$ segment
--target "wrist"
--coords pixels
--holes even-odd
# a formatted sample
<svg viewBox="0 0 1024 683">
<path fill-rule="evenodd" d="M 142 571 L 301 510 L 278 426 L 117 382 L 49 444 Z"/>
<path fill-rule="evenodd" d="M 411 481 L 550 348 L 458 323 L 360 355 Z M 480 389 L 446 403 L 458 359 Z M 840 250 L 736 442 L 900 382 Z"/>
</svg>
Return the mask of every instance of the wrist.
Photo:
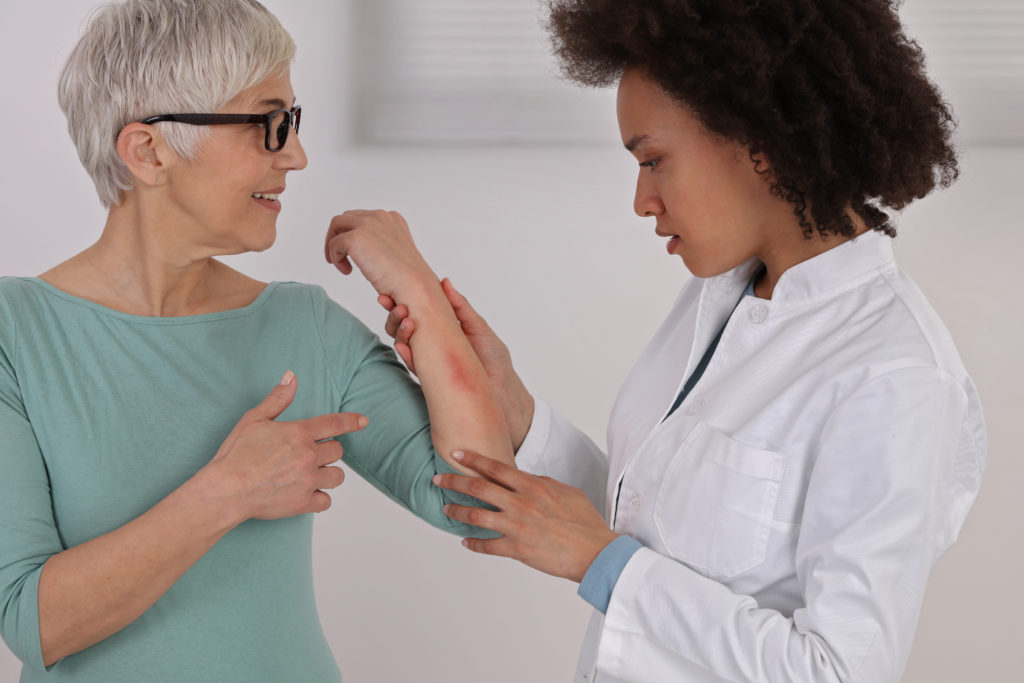
<svg viewBox="0 0 1024 683">
<path fill-rule="evenodd" d="M 179 492 L 188 497 L 194 510 L 201 514 L 211 532 L 219 537 L 253 516 L 249 503 L 245 496 L 241 495 L 235 479 L 221 470 L 218 462 L 214 461 L 203 468 L 182 486 Z"/>
<path fill-rule="evenodd" d="M 421 268 L 407 270 L 396 280 L 394 292 L 386 292 L 398 303 L 404 304 L 412 311 L 424 306 L 430 306 L 432 310 L 439 307 L 441 303 L 451 309 L 437 276 L 424 261 Z"/>
<path fill-rule="evenodd" d="M 593 539 L 593 543 L 582 557 L 584 561 L 578 569 L 575 576 L 571 577 L 576 583 L 580 583 L 584 578 L 597 559 L 606 548 L 621 535 L 610 529 L 605 529 L 605 533 L 603 533 Z"/>
<path fill-rule="evenodd" d="M 512 409 L 508 418 L 508 425 L 514 452 L 517 452 L 525 440 L 531 428 L 535 411 L 535 401 L 533 397 L 526 389 L 519 378 L 515 375 L 514 382 L 515 387 L 512 393 L 511 400 Z"/>
</svg>

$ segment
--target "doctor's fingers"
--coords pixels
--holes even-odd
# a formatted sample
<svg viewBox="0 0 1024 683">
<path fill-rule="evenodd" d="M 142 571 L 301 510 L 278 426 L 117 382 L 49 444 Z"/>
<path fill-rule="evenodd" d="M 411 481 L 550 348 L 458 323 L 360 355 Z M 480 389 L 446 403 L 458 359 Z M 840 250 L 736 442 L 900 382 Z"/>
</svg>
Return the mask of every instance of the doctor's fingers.
<svg viewBox="0 0 1024 683">
<path fill-rule="evenodd" d="M 408 321 L 409 326 L 413 323 L 409 316 L 409 309 L 403 304 L 396 304 L 389 312 L 385 325 L 385 330 L 388 335 L 397 341 L 407 343 L 411 332 L 408 332 L 404 338 L 399 338 L 398 334 L 403 331 L 401 328 L 403 322 Z"/>
<path fill-rule="evenodd" d="M 433 482 L 436 486 L 468 495 L 503 510 L 510 510 L 517 505 L 515 493 L 500 485 L 491 482 L 483 478 L 456 474 L 440 474 L 433 477 Z"/>
<path fill-rule="evenodd" d="M 444 513 L 451 519 L 477 527 L 494 531 L 505 536 L 515 528 L 515 523 L 510 521 L 504 512 L 489 510 L 484 508 L 454 504 L 448 504 L 443 507 Z"/>
<path fill-rule="evenodd" d="M 538 477 L 472 451 L 464 450 L 457 450 L 452 453 L 452 457 L 466 467 L 482 475 L 487 479 L 500 484 L 511 491 L 520 491 L 536 487 L 544 478 Z"/>
</svg>

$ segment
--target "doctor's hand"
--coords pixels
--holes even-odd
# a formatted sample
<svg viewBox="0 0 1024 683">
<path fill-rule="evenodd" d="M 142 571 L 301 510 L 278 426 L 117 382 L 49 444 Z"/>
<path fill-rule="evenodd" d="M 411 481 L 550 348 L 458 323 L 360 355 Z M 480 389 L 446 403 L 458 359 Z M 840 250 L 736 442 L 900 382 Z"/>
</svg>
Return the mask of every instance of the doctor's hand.
<svg viewBox="0 0 1024 683">
<path fill-rule="evenodd" d="M 469 451 L 452 454 L 462 465 L 479 473 L 481 479 L 452 474 L 436 475 L 433 481 L 439 487 L 470 495 L 494 506 L 497 511 L 451 504 L 445 506 L 445 513 L 452 519 L 498 532 L 502 537 L 493 539 L 463 539 L 463 545 L 475 552 L 513 558 L 545 573 L 579 582 L 600 552 L 619 535 L 608 527 L 604 519 L 581 490 L 549 478 L 534 476 Z"/>
<path fill-rule="evenodd" d="M 532 422 L 534 410 L 534 400 L 515 370 L 508 348 L 483 318 L 476 311 L 462 294 L 457 291 L 449 279 L 441 280 L 441 286 L 461 326 L 462 331 L 480 361 L 497 396 L 513 443 L 513 449 L 517 450 L 525 438 Z M 406 304 L 397 304 L 392 297 L 382 294 L 377 301 L 389 312 L 385 325 L 385 332 L 395 340 L 395 350 L 411 371 L 415 373 L 414 357 L 409 343 L 416 329 L 415 323 Z"/>
</svg>

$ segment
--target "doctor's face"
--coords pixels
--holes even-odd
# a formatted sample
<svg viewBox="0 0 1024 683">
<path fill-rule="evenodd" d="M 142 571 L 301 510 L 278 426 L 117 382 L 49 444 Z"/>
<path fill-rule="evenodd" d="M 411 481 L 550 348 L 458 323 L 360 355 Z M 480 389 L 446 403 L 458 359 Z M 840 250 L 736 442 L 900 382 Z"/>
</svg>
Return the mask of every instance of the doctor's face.
<svg viewBox="0 0 1024 683">
<path fill-rule="evenodd" d="M 772 195 L 765 175 L 759 174 L 746 149 L 733 142 L 720 139 L 707 132 L 689 109 L 673 99 L 638 69 L 626 69 L 618 88 L 617 113 L 623 143 L 639 163 L 634 209 L 639 216 L 656 218 L 655 232 L 667 239 L 668 254 L 680 256 L 689 270 L 696 276 L 709 277 L 728 271 L 762 252 L 766 246 L 768 221 L 779 214 L 780 200 Z M 783 212 L 792 212 L 782 203 Z"/>
</svg>

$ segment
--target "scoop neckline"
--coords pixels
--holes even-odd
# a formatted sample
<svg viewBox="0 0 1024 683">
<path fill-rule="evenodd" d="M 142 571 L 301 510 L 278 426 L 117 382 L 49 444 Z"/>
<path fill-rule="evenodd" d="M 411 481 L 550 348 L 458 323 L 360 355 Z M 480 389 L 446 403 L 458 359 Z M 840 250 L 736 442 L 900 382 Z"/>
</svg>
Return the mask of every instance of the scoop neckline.
<svg viewBox="0 0 1024 683">
<path fill-rule="evenodd" d="M 146 316 L 131 314 L 108 307 L 88 299 L 76 296 L 62 290 L 38 277 L 20 277 L 19 280 L 34 284 L 50 294 L 77 305 L 85 307 L 108 316 L 131 322 L 153 325 L 175 325 L 215 321 L 247 315 L 261 307 L 281 282 L 277 281 L 270 281 L 252 302 L 242 307 L 207 313 L 184 316 Z"/>
</svg>

